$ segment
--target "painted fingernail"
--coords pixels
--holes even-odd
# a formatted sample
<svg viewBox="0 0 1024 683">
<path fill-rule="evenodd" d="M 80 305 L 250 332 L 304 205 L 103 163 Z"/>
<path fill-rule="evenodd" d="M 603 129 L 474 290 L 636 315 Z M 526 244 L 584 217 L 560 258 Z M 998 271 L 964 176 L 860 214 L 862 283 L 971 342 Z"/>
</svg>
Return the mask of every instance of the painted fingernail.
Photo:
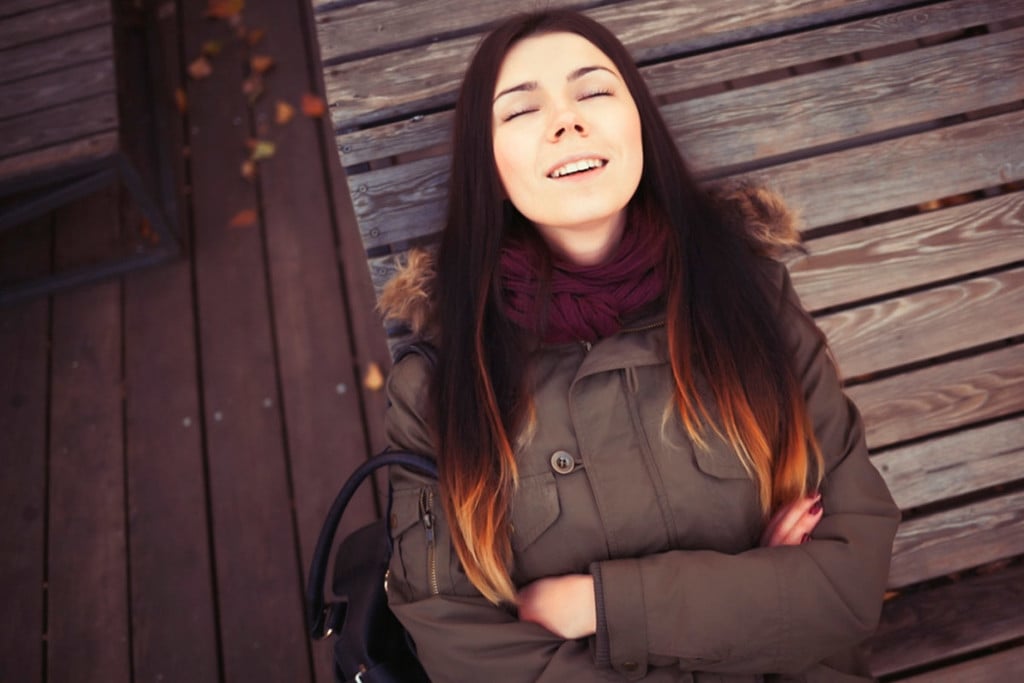
<svg viewBox="0 0 1024 683">
<path fill-rule="evenodd" d="M 801 544 L 806 543 L 809 539 L 809 534 L 807 534 L 805 533 L 802 538 L 801 540 Z"/>
<path fill-rule="evenodd" d="M 809 514 L 814 515 L 818 514 L 822 509 L 822 502 L 820 499 L 814 503 L 809 510 Z"/>
</svg>

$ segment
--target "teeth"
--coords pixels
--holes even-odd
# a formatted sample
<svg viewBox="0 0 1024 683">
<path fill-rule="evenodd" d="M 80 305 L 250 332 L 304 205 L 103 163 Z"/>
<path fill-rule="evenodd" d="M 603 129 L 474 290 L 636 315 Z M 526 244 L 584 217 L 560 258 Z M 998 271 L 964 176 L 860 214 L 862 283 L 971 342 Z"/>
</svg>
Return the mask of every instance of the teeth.
<svg viewBox="0 0 1024 683">
<path fill-rule="evenodd" d="M 595 158 L 593 159 L 586 159 L 568 163 L 560 167 L 551 173 L 549 177 L 557 178 L 583 171 L 601 167 L 607 163 L 600 159 Z"/>
</svg>

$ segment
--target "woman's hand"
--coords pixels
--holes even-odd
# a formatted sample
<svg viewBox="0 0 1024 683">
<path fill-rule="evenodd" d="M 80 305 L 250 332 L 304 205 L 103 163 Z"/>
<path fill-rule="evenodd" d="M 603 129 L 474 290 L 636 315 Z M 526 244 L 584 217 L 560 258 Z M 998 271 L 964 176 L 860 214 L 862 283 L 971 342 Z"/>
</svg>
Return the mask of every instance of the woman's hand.
<svg viewBox="0 0 1024 683">
<path fill-rule="evenodd" d="M 789 545 L 798 545 L 808 540 L 810 534 L 821 519 L 823 510 L 821 500 L 821 494 L 819 493 L 794 501 L 780 508 L 772 517 L 762 535 L 760 543 L 762 547 Z"/>
<path fill-rule="evenodd" d="M 518 595 L 519 620 L 527 622 L 533 622 L 566 639 L 575 639 L 593 635 L 596 630 L 596 608 L 593 577 L 585 573 L 539 579 L 525 586 Z"/>
</svg>

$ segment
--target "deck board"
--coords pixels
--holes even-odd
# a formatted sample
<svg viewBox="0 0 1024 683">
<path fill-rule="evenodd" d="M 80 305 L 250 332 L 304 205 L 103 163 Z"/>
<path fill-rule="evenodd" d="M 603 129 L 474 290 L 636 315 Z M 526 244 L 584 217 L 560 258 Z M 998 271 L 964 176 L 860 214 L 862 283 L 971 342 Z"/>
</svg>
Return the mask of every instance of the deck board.
<svg viewBox="0 0 1024 683">
<path fill-rule="evenodd" d="M 4 476 L 0 478 L 0 535 L 4 540 L 4 561 L 0 563 L 0 603 L 5 606 L 6 617 L 0 623 L 0 681 L 40 681 L 43 661 L 43 586 L 45 581 L 47 426 L 50 302 L 44 299 L 23 302 L 0 313 L 0 398 L 0 452 L 4 453 Z M 47 217 L 34 222 L 22 237 L 0 232 L 0 272 L 18 278 L 46 272 L 50 264 L 51 220 Z"/>
</svg>

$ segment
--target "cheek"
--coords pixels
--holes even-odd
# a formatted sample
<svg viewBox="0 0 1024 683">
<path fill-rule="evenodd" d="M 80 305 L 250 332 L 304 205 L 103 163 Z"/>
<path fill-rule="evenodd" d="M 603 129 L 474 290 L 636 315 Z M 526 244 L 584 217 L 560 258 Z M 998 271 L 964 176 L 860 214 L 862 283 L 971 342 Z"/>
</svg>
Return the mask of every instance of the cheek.
<svg viewBox="0 0 1024 683">
<path fill-rule="evenodd" d="M 503 186 L 507 194 L 514 194 L 517 187 L 523 183 L 527 173 L 527 163 L 524 156 L 522 143 L 514 135 L 504 132 L 495 136 L 493 144 L 493 150 L 496 166 Z"/>
</svg>

